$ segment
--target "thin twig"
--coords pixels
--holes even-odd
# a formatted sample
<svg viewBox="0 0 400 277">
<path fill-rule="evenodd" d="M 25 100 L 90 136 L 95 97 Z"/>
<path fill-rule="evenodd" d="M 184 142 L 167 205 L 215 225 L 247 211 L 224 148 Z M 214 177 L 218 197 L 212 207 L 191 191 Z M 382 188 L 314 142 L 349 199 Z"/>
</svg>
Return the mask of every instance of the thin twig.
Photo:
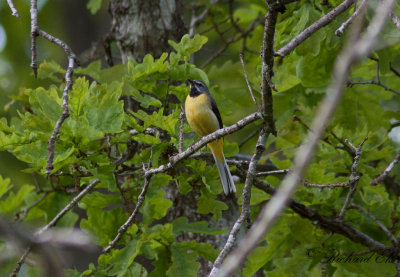
<svg viewBox="0 0 400 277">
<path fill-rule="evenodd" d="M 267 138 L 269 134 L 265 128 L 261 128 L 259 137 L 256 145 L 256 149 L 254 154 L 251 159 L 247 173 L 246 179 L 242 195 L 243 199 L 242 205 L 242 209 L 241 213 L 239 217 L 236 221 L 230 232 L 227 240 L 223 248 L 219 254 L 213 265 L 213 267 L 209 275 L 211 277 L 216 276 L 221 265 L 224 259 L 229 253 L 233 248 L 237 239 L 237 235 L 243 223 L 249 218 L 250 212 L 251 186 L 252 187 L 254 177 L 255 177 L 256 166 L 262 155 L 265 150 L 265 145 Z"/>
<path fill-rule="evenodd" d="M 343 182 L 331 184 L 314 184 L 307 182 L 309 181 L 303 180 L 302 179 L 302 184 L 307 187 L 317 188 L 324 189 L 322 188 L 327 188 L 331 189 L 339 187 L 345 187 L 349 186 L 349 182 Z"/>
<path fill-rule="evenodd" d="M 313 34 L 323 27 L 327 25 L 331 22 L 338 16 L 350 7 L 356 0 L 345 0 L 340 4 L 324 16 L 319 19 L 312 24 L 303 31 L 275 53 L 275 55 L 283 57 L 288 55 L 292 51 L 300 44 L 308 38 Z"/>
<path fill-rule="evenodd" d="M 350 208 L 354 208 L 371 218 L 378 226 L 390 239 L 394 247 L 395 245 L 395 248 L 398 244 L 398 241 L 394 236 L 390 230 L 380 221 L 371 213 L 366 210 L 361 206 L 354 203 L 350 203 Z"/>
<path fill-rule="evenodd" d="M 391 10 L 394 0 L 389 0 L 378 6 L 375 14 L 365 35 L 360 38 L 357 34 L 353 36 L 337 59 L 334 69 L 334 78 L 327 90 L 327 93 L 318 109 L 311 128 L 314 132 L 308 134 L 305 145 L 304 143 L 295 154 L 293 171 L 286 176 L 282 182 L 279 190 L 268 202 L 262 210 L 258 219 L 237 247 L 226 259 L 219 271 L 219 277 L 223 277 L 230 276 L 237 267 L 241 265 L 245 258 L 269 229 L 280 214 L 290 197 L 295 191 L 301 176 L 305 171 L 311 160 L 318 143 L 342 95 L 351 66 L 362 58 L 368 55 L 377 39 L 378 35 L 383 28 L 387 17 L 385 16 Z M 360 32 L 360 24 L 356 24 L 357 32 Z"/>
<path fill-rule="evenodd" d="M 244 62 L 243 57 L 243 53 L 239 53 L 241 54 L 239 55 L 243 70 L 245 79 L 247 85 L 252 99 L 257 108 L 257 110 L 260 110 L 260 107 L 258 105 L 255 97 L 251 86 L 249 81 L 248 78 Z"/>
<path fill-rule="evenodd" d="M 349 81 L 347 85 L 349 86 L 347 87 L 353 87 L 355 85 L 376 85 L 381 87 L 387 91 L 389 91 L 398 95 L 400 95 L 400 92 L 397 91 L 383 84 L 379 81 L 370 80 L 368 81 L 360 81 L 352 82 L 354 81 Z"/>
<path fill-rule="evenodd" d="M 29 254 L 31 250 L 31 247 L 28 247 L 18 261 L 16 265 L 16 266 L 12 272 L 9 276 L 10 277 L 17 277 L 18 273 L 19 273 L 20 269 L 26 258 Z"/>
<path fill-rule="evenodd" d="M 16 9 L 12 0 L 7 0 L 8 5 L 12 13 L 12 15 L 18 18 L 20 18 L 21 17 L 17 9 Z"/>
<path fill-rule="evenodd" d="M 289 169 L 282 169 L 280 170 L 274 170 L 263 172 L 258 172 L 256 175 L 257 177 L 273 175 L 282 174 L 286 174 L 291 170 Z"/>
<path fill-rule="evenodd" d="M 95 179 L 88 185 L 76 196 L 52 219 L 48 224 L 35 233 L 36 236 L 38 236 L 49 229 L 55 226 L 60 219 L 70 210 L 87 194 L 101 181 L 99 179 Z"/>
<path fill-rule="evenodd" d="M 254 130 L 239 143 L 238 146 L 240 148 L 248 141 L 252 138 L 258 133 L 259 129 L 256 129 Z"/>
<path fill-rule="evenodd" d="M 184 129 L 185 111 L 182 105 L 181 106 L 181 111 L 179 119 L 180 119 L 180 124 L 179 141 L 179 152 L 180 154 L 183 150 L 183 141 Z"/>
<path fill-rule="evenodd" d="M 103 253 L 108 253 L 111 249 L 115 247 L 117 243 L 121 238 L 124 233 L 125 233 L 127 229 L 132 223 L 135 218 L 145 199 L 145 197 L 150 181 L 151 176 L 149 175 L 145 175 L 144 178 L 144 183 L 143 188 L 139 196 L 138 197 L 137 203 L 135 208 L 129 217 L 123 225 L 121 225 L 117 233 L 117 234 L 113 240 L 109 242 L 108 246 L 104 249 L 103 248 Z"/>
<path fill-rule="evenodd" d="M 335 35 L 338 36 L 342 36 L 345 30 L 354 20 L 361 12 L 363 12 L 367 5 L 368 0 L 362 0 L 361 4 L 357 7 L 351 16 L 344 22 L 341 25 L 335 32 Z"/>
<path fill-rule="evenodd" d="M 196 17 L 195 12 L 193 9 L 192 14 L 191 20 L 190 22 L 189 35 L 191 38 L 195 35 L 196 31 L 196 25 L 203 20 L 206 15 L 208 12 L 208 8 L 206 8 L 202 13 L 197 16 Z"/>
<path fill-rule="evenodd" d="M 40 198 L 31 205 L 30 206 L 26 208 L 21 211 L 17 212 L 14 217 L 14 221 L 21 220 L 19 221 L 23 221 L 26 217 L 29 211 L 36 206 L 42 201 L 43 201 L 46 196 L 47 196 L 49 192 L 47 191 L 45 191 Z M 22 212 L 23 214 L 23 216 L 21 218 L 20 215 Z"/>
<path fill-rule="evenodd" d="M 353 196 L 356 190 L 357 185 L 360 177 L 360 173 L 358 171 L 359 162 L 361 157 L 362 152 L 361 148 L 367 139 L 366 137 L 361 144 L 357 147 L 354 146 L 350 141 L 346 139 L 346 143 L 350 145 L 352 148 L 354 155 L 353 162 L 351 167 L 351 171 L 348 183 L 349 183 L 350 188 L 347 195 L 344 203 L 338 216 L 338 218 L 342 218 L 347 208 L 350 203 Z"/>
<path fill-rule="evenodd" d="M 246 30 L 239 34 L 240 35 L 235 34 L 227 40 L 226 41 L 222 47 L 218 50 L 205 62 L 200 66 L 200 68 L 204 68 L 205 67 L 213 61 L 219 56 L 227 49 L 229 45 L 243 38 L 244 37 L 249 35 L 252 30 L 253 30 L 262 22 L 263 18 L 259 19 L 258 15 L 252 22 Z"/>
<path fill-rule="evenodd" d="M 370 185 L 376 185 L 384 180 L 385 177 L 389 175 L 389 174 L 393 169 L 395 165 L 399 162 L 400 158 L 400 151 L 395 157 L 393 161 L 386 167 L 384 171 L 371 181 Z"/>
</svg>

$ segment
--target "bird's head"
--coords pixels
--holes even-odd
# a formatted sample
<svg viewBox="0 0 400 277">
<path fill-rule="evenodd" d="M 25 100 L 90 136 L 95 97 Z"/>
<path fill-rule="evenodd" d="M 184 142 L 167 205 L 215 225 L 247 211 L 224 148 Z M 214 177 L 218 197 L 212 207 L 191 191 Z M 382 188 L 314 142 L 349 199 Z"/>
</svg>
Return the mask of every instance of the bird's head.
<svg viewBox="0 0 400 277">
<path fill-rule="evenodd" d="M 202 81 L 198 80 L 192 80 L 188 79 L 187 82 L 189 83 L 190 87 L 190 95 L 193 97 L 200 95 L 202 93 L 208 93 L 208 89 L 207 87 Z"/>
</svg>

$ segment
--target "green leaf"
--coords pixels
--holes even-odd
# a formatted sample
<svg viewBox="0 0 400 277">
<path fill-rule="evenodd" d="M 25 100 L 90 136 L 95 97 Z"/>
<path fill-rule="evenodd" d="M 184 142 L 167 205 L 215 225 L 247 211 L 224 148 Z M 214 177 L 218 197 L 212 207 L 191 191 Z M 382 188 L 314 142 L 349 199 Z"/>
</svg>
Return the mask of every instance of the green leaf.
<svg viewBox="0 0 400 277">
<path fill-rule="evenodd" d="M 94 205 L 89 205 L 86 210 L 87 215 L 87 219 L 82 219 L 80 223 L 80 227 L 94 236 L 96 240 L 96 243 L 104 247 L 107 246 L 110 241 L 113 240 L 119 228 L 126 220 L 128 216 L 121 207 L 118 207 L 107 211 L 100 209 Z"/>
<path fill-rule="evenodd" d="M 5 214 L 10 213 L 15 210 L 19 208 L 19 207 L 24 201 L 27 196 L 34 190 L 34 186 L 28 185 L 23 185 L 18 191 L 15 195 L 13 191 L 9 192 L 6 198 L 0 202 L 0 213 Z M 0 184 L 1 185 L 8 185 L 9 181 L 7 183 L 7 179 Z M 7 189 L 8 191 L 7 187 L 6 189 L 2 189 L 4 194 Z"/>
<path fill-rule="evenodd" d="M 144 220 L 143 220 L 145 224 L 149 224 L 155 219 L 159 219 L 163 218 L 166 214 L 168 209 L 172 206 L 172 202 L 169 200 L 164 198 L 165 191 L 161 190 L 156 190 L 149 193 L 148 191 L 143 207 Z"/>
<path fill-rule="evenodd" d="M 3 178 L 0 174 L 0 198 L 4 195 L 12 188 L 11 181 L 9 178 L 3 179 Z"/>
<path fill-rule="evenodd" d="M 130 240 L 127 244 L 123 249 L 119 250 L 114 250 L 109 254 L 110 258 L 108 259 L 107 263 L 113 265 L 109 273 L 110 275 L 115 276 L 115 275 L 119 277 L 126 276 L 136 276 L 134 275 L 128 275 L 128 271 L 130 271 L 130 267 L 135 265 L 133 263 L 135 258 L 139 255 L 141 246 L 142 246 L 142 241 L 138 240 Z"/>
<path fill-rule="evenodd" d="M 163 114 L 164 109 L 162 108 L 157 112 L 153 112 L 152 116 L 148 114 L 142 110 L 140 110 L 136 113 L 132 113 L 138 118 L 144 121 L 146 128 L 150 126 L 155 126 L 165 130 L 172 135 L 176 134 L 175 133 L 175 129 L 176 125 L 179 120 L 179 115 L 180 111 L 178 109 L 173 113 L 169 115 L 165 116 Z"/>
<path fill-rule="evenodd" d="M 87 9 L 89 9 L 92 15 L 96 14 L 100 9 L 101 8 L 102 0 L 89 0 L 87 4 Z"/>
<path fill-rule="evenodd" d="M 171 245 L 171 253 L 172 263 L 171 267 L 167 270 L 167 275 L 172 277 L 181 276 L 189 277 L 193 276 L 196 277 L 198 271 L 200 267 L 200 263 L 197 262 L 197 255 L 186 247 L 176 243 Z"/>
<path fill-rule="evenodd" d="M 213 220 L 215 221 L 222 216 L 222 211 L 228 209 L 228 207 L 225 203 L 215 199 L 215 195 L 212 194 L 206 191 L 205 189 L 201 189 L 202 194 L 200 198 L 197 203 L 198 211 L 201 214 L 205 214 L 212 213 L 213 215 Z"/>
<path fill-rule="evenodd" d="M 169 40 L 168 42 L 176 51 L 179 54 L 185 57 L 186 58 L 183 59 L 188 60 L 190 54 L 194 53 L 201 49 L 201 48 L 208 40 L 208 38 L 204 36 L 197 34 L 191 39 L 190 38 L 188 34 L 187 34 L 182 37 L 180 42 L 179 43 L 173 42 L 175 41 Z"/>
<path fill-rule="evenodd" d="M 38 78 L 43 79 L 49 78 L 50 79 L 54 82 L 60 82 L 62 77 L 65 73 L 65 70 L 61 68 L 61 66 L 54 61 L 46 62 L 48 61 L 44 61 L 39 65 L 38 72 Z"/>
<path fill-rule="evenodd" d="M 226 233 L 226 230 L 222 230 L 218 228 L 212 228 L 208 227 L 208 223 L 205 221 L 200 221 L 192 223 L 189 223 L 187 217 L 179 217 L 173 221 L 173 231 L 176 236 L 180 235 L 183 232 L 201 233 L 211 235 L 216 235 L 224 233 Z"/>
</svg>

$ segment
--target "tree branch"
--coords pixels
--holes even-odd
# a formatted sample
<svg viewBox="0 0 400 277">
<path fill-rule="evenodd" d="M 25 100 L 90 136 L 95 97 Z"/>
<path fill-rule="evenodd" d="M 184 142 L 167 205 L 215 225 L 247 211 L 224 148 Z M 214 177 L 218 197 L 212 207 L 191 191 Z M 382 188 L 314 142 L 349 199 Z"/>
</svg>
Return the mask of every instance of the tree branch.
<svg viewBox="0 0 400 277">
<path fill-rule="evenodd" d="M 72 86 L 72 77 L 75 63 L 79 65 L 79 63 L 75 55 L 70 47 L 66 43 L 59 39 L 55 37 L 40 29 L 38 25 L 38 17 L 37 0 L 31 0 L 30 15 L 31 13 L 31 66 L 34 72 L 35 77 L 37 77 L 37 64 L 36 41 L 36 37 L 40 36 L 55 44 L 59 47 L 63 49 L 66 54 L 68 58 L 68 66 L 65 75 L 65 86 L 63 92 L 62 102 L 63 110 L 62 114 L 57 122 L 55 127 L 48 141 L 48 150 L 49 152 L 46 169 L 46 174 L 50 174 L 53 168 L 54 152 L 55 141 L 61 127 L 65 119 L 69 117 L 68 98 L 68 93 Z"/>
<path fill-rule="evenodd" d="M 244 63 L 243 57 L 243 53 L 240 53 L 239 56 L 242 66 L 246 83 L 252 99 L 257 108 L 257 110 L 261 110 L 260 109 L 258 105 L 249 81 L 248 78 L 246 70 Z"/>
<path fill-rule="evenodd" d="M 127 229 L 132 223 L 135 218 L 145 199 L 145 197 L 150 181 L 151 175 L 145 175 L 144 178 L 144 183 L 143 188 L 139 196 L 138 197 L 137 203 L 135 208 L 129 217 L 123 225 L 121 225 L 118 231 L 116 236 L 113 240 L 109 242 L 108 246 L 104 249 L 103 248 L 103 253 L 108 253 L 111 249 L 115 247 L 117 243 L 121 238 L 124 233 L 125 233 Z"/>
<path fill-rule="evenodd" d="M 321 28 L 327 25 L 331 22 L 338 16 L 346 10 L 352 5 L 354 4 L 355 0 L 345 0 L 340 4 L 324 16 L 319 19 L 312 24 L 303 31 L 275 53 L 275 56 L 283 57 L 288 55 L 292 51 L 300 44 Z"/>
<path fill-rule="evenodd" d="M 20 18 L 21 17 L 17 9 L 16 9 L 12 0 L 7 0 L 8 5 L 12 13 L 12 15 L 18 18 Z"/>
<path fill-rule="evenodd" d="M 272 76 L 273 76 L 274 52 L 273 46 L 274 40 L 275 29 L 278 13 L 274 6 L 268 3 L 269 8 L 265 17 L 265 21 L 263 43 L 261 51 L 262 63 L 262 80 L 261 84 L 262 100 L 262 112 L 263 118 L 267 125 L 267 130 L 276 136 L 277 132 L 276 131 L 275 124 L 273 116 L 273 107 L 272 90 L 276 90 L 271 80 Z"/>
<path fill-rule="evenodd" d="M 338 36 L 342 36 L 345 30 L 353 21 L 360 13 L 364 11 L 367 5 L 367 0 L 363 0 L 350 17 L 343 23 L 341 25 L 335 32 L 335 35 Z"/>
<path fill-rule="evenodd" d="M 352 147 L 354 155 L 353 162 L 351 168 L 351 172 L 348 183 L 350 187 L 344 203 L 338 216 L 338 218 L 342 218 L 356 190 L 356 188 L 360 178 L 360 174 L 358 171 L 359 162 L 361 157 L 362 152 L 361 149 L 367 138 L 365 138 L 361 144 L 357 147 L 354 146 L 350 141 L 346 139 L 345 141 Z"/>
<path fill-rule="evenodd" d="M 351 203 L 350 206 L 350 208 L 354 208 L 371 218 L 378 226 L 390 239 L 392 243 L 395 247 L 398 245 L 398 241 L 394 236 L 390 230 L 380 221 L 372 214 L 359 205 L 355 204 L 356 203 Z"/>
<path fill-rule="evenodd" d="M 387 166 L 383 172 L 371 181 L 371 185 L 376 185 L 381 182 L 382 182 L 385 177 L 389 175 L 389 174 L 397 163 L 399 162 L 400 158 L 400 151 L 395 157 L 393 161 Z"/>
</svg>

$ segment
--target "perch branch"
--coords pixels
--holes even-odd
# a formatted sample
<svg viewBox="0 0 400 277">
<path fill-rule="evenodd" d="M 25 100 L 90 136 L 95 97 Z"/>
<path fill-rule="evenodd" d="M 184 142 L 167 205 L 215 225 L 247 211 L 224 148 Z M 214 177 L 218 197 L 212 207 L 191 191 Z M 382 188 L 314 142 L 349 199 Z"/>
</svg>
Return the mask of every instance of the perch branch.
<svg viewBox="0 0 400 277">
<path fill-rule="evenodd" d="M 234 124 L 228 127 L 220 129 L 208 135 L 204 136 L 196 142 L 190 146 L 184 151 L 170 158 L 170 161 L 166 164 L 164 164 L 156 168 L 149 169 L 145 170 L 145 175 L 151 175 L 163 172 L 174 166 L 178 162 L 188 157 L 204 146 L 208 143 L 219 138 L 237 131 L 241 129 L 251 123 L 261 118 L 261 113 L 256 112 L 240 120 Z"/>
</svg>

